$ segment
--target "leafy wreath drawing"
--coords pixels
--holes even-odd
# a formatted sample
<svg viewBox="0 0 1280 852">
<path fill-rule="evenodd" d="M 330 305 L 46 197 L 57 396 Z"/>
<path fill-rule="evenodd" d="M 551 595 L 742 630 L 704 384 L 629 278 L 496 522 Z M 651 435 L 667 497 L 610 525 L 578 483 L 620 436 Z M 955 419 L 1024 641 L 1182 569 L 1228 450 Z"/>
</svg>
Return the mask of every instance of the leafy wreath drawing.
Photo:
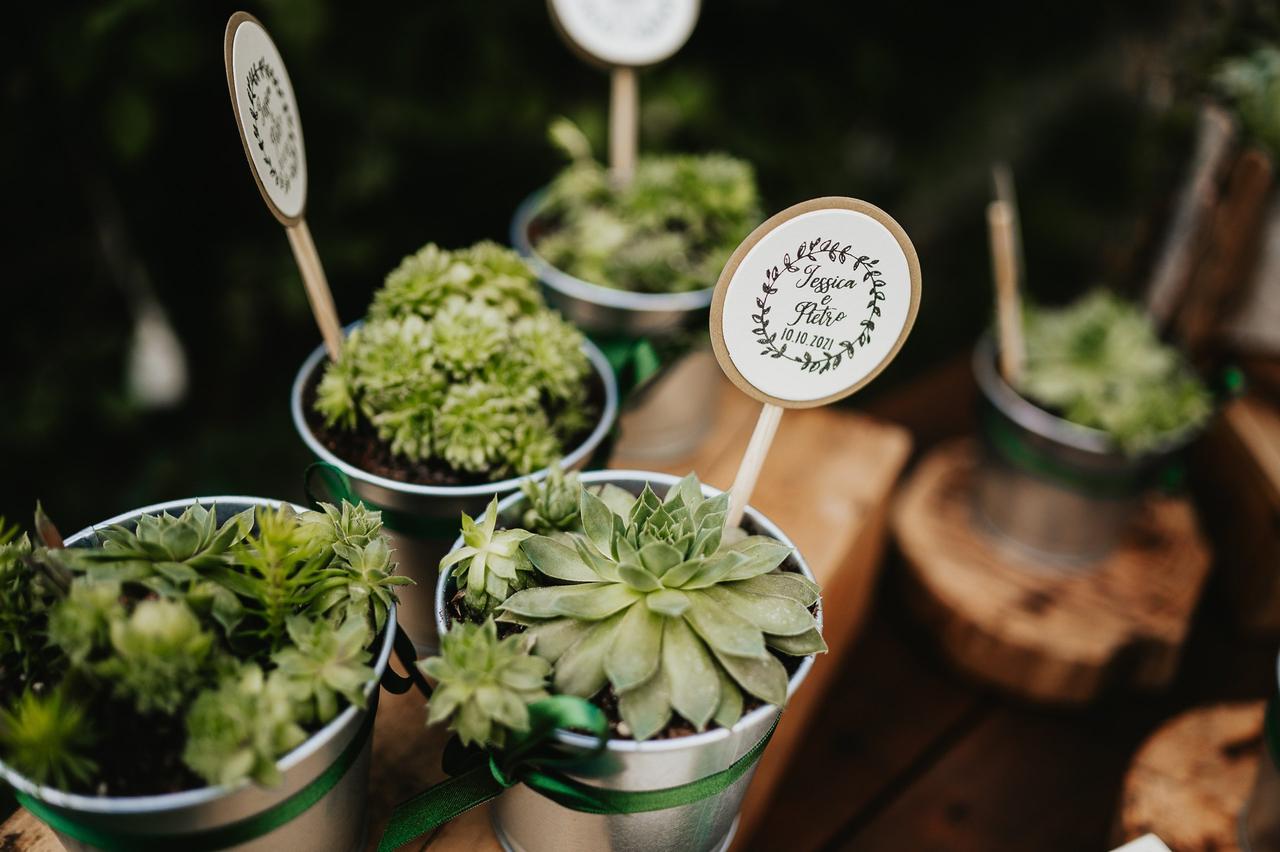
<svg viewBox="0 0 1280 852">
<path fill-rule="evenodd" d="M 278 188 L 288 193 L 300 167 L 295 122 L 290 113 L 290 104 L 278 79 L 274 68 L 263 57 L 251 66 L 246 77 L 246 92 L 252 119 L 251 131 L 271 177 Z M 260 126 L 264 122 L 272 149 L 268 151 Z M 272 96 L 282 104 L 278 112 L 273 107 Z M 277 161 L 273 161 L 272 154 L 278 154 Z M 268 85 L 260 90 L 263 81 Z"/>
<path fill-rule="evenodd" d="M 866 255 L 854 257 L 850 274 L 863 269 L 862 281 L 871 283 L 866 316 L 860 322 L 860 331 L 856 339 L 837 341 L 837 351 L 824 351 L 822 356 L 815 358 L 806 350 L 801 357 L 787 352 L 787 343 L 777 344 L 777 332 L 770 332 L 768 315 L 771 310 L 767 299 L 778 292 L 776 283 L 782 272 L 799 272 L 799 262 L 807 260 L 816 262 L 821 254 L 831 261 L 843 264 L 851 258 L 852 247 L 819 237 L 800 244 L 795 258 L 785 253 L 780 269 L 777 265 L 766 270 L 761 296 L 755 299 L 759 312 L 752 314 L 751 319 L 758 324 L 752 331 L 763 348 L 761 354 L 776 359 L 784 359 L 797 363 L 803 372 L 824 373 L 839 366 L 846 356 L 851 358 L 858 348 L 868 346 L 875 330 L 875 319 L 881 316 L 880 302 L 886 299 L 882 272 L 878 269 L 879 259 L 872 259 Z"/>
</svg>

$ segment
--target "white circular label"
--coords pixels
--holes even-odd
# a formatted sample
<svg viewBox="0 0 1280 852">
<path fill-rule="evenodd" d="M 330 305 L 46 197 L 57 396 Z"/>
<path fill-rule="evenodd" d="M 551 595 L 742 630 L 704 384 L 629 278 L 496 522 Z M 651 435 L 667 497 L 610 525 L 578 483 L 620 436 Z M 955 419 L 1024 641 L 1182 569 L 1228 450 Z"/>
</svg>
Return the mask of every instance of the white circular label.
<svg viewBox="0 0 1280 852">
<path fill-rule="evenodd" d="M 278 50 L 267 33 L 255 20 L 243 20 L 236 28 L 230 53 L 231 72 L 239 123 L 251 164 L 264 194 L 281 215 L 291 218 L 301 215 L 305 204 L 307 184 L 306 162 L 300 120 L 293 88 Z"/>
<path fill-rule="evenodd" d="M 746 254 L 732 258 L 718 286 L 713 314 L 713 337 L 722 365 L 738 385 L 750 385 L 763 400 L 784 406 L 805 407 L 835 400 L 861 387 L 895 356 L 914 321 L 919 299 L 919 272 L 914 250 L 902 229 L 877 207 L 850 199 L 822 199 L 792 208 L 766 223 L 748 238 Z M 734 370 L 727 369 L 726 355 Z"/>
<path fill-rule="evenodd" d="M 551 10 L 563 33 L 582 50 L 605 64 L 620 66 L 645 66 L 654 64 L 671 56 L 687 41 L 695 26 L 699 10 L 699 0 L 550 0 Z"/>
</svg>

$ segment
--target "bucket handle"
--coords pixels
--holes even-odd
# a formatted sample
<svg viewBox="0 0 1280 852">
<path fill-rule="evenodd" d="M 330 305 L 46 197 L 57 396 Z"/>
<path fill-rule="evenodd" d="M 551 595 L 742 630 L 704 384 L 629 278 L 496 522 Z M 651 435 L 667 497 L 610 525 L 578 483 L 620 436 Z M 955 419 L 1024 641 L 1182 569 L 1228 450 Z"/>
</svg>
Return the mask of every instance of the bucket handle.
<svg viewBox="0 0 1280 852">
<path fill-rule="evenodd" d="M 425 698 L 430 700 L 432 688 L 416 665 L 417 656 L 415 646 L 412 640 L 404 631 L 403 627 L 397 624 L 393 641 L 393 651 L 408 675 L 402 675 L 396 672 L 388 665 L 384 671 L 380 682 L 383 689 L 398 696 L 407 692 L 415 685 Z"/>
</svg>

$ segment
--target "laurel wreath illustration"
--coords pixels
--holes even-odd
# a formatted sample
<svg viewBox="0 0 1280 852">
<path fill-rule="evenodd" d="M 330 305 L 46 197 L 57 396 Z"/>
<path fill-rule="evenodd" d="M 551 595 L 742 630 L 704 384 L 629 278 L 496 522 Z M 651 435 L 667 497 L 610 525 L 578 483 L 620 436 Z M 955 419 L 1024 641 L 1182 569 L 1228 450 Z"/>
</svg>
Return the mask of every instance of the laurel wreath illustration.
<svg viewBox="0 0 1280 852">
<path fill-rule="evenodd" d="M 289 102 L 273 68 L 263 57 L 251 66 L 246 77 L 246 90 L 252 122 L 251 131 L 270 176 L 278 188 L 288 193 L 299 172 L 298 136 Z M 273 96 L 280 105 L 278 111 L 273 104 Z M 262 125 L 265 125 L 267 136 L 263 136 Z M 267 84 L 265 89 L 261 88 L 263 82 Z M 267 142 L 272 146 L 268 151 Z"/>
</svg>

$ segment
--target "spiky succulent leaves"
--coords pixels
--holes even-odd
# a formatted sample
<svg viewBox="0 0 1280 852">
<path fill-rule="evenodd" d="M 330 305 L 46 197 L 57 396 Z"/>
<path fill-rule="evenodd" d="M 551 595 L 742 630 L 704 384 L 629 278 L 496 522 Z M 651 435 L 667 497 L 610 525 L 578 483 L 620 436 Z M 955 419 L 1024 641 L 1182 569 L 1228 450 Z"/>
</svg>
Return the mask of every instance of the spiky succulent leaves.
<svg viewBox="0 0 1280 852">
<path fill-rule="evenodd" d="M 268 677 L 256 663 L 245 663 L 226 672 L 215 686 L 200 693 L 192 703 L 185 720 L 187 737 L 182 757 L 187 767 L 211 784 L 232 784 L 248 777 L 264 785 L 276 785 L 281 779 L 275 760 L 306 740 L 306 731 L 298 724 L 296 707 L 298 700 L 295 685 L 281 673 L 275 671 Z"/>
<path fill-rule="evenodd" d="M 358 707 L 366 705 L 365 687 L 375 678 L 375 672 L 368 664 L 371 654 L 366 648 L 372 635 L 364 617 L 348 618 L 337 627 L 327 621 L 294 616 L 287 621 L 288 632 L 293 644 L 278 651 L 272 658 L 280 675 L 290 682 L 294 693 L 307 707 L 307 716 L 323 725 L 336 716 L 340 708 L 339 696 Z"/>
<path fill-rule="evenodd" d="M 65 789 L 88 785 L 97 769 L 95 762 L 87 755 L 97 740 L 87 708 L 71 699 L 59 688 L 42 695 L 27 689 L 10 707 L 0 709 L 0 750 L 6 763 L 16 771 L 39 784 Z"/>
<path fill-rule="evenodd" d="M 428 725 L 446 721 L 464 745 L 504 747 L 509 732 L 523 732 L 529 729 L 528 704 L 548 696 L 545 687 L 551 664 L 529 652 L 530 638 L 519 633 L 499 640 L 494 620 L 486 619 L 483 623 L 457 622 L 441 637 L 441 654 L 418 663 L 421 670 L 438 683 L 430 701 Z"/>
<path fill-rule="evenodd" d="M 49 605 L 56 599 L 56 591 L 32 559 L 33 549 L 28 535 L 20 535 L 17 526 L 8 526 L 0 517 L 0 668 L 5 674 L 25 681 L 48 657 L 45 626 Z"/>
<path fill-rule="evenodd" d="M 116 697 L 130 701 L 139 713 L 175 714 L 191 694 L 205 685 L 214 636 L 203 628 L 194 613 L 181 601 L 157 599 L 140 601 L 128 617 L 114 617 L 109 628 L 112 655 L 96 665 L 95 670 Z"/>
<path fill-rule="evenodd" d="M 121 584 L 112 580 L 96 581 L 82 577 L 73 581 L 68 595 L 53 606 L 48 617 L 48 634 L 50 643 L 60 649 L 74 666 L 80 666 L 93 659 L 99 659 L 110 651 L 111 625 L 126 617 Z"/>
<path fill-rule="evenodd" d="M 525 479 L 520 486 L 528 506 L 522 518 L 522 527 L 535 533 L 549 535 L 560 532 L 578 529 L 580 480 L 576 472 L 565 473 L 558 463 L 549 468 L 547 476 L 540 481 Z"/>
<path fill-rule="evenodd" d="M 591 366 L 582 350 L 583 335 L 544 306 L 535 278 L 517 254 L 493 244 L 483 243 L 451 253 L 428 245 L 393 271 L 373 301 L 368 321 L 349 336 L 340 359 L 329 366 L 318 387 L 316 407 L 331 427 L 354 430 L 363 417 L 395 455 L 415 463 L 436 460 L 460 473 L 484 475 L 491 479 L 536 471 L 564 452 L 564 443 L 588 425 L 593 414 L 585 389 Z"/>
<path fill-rule="evenodd" d="M 519 529 L 497 531 L 497 497 L 489 503 L 483 518 L 478 522 L 464 513 L 461 517 L 463 546 L 447 554 L 440 563 L 440 571 L 451 570 L 463 595 L 463 603 L 469 613 L 478 618 L 492 614 L 496 606 L 505 600 L 515 591 L 526 588 L 532 581 L 532 567 L 519 545 L 533 533 Z"/>
<path fill-rule="evenodd" d="M 706 499 L 692 475 L 679 482 L 662 500 L 648 487 L 628 505 L 614 492 L 608 502 L 584 488 L 580 493 L 581 534 L 570 534 L 571 544 L 545 536 L 531 536 L 520 546 L 540 573 L 560 584 L 530 588 L 511 595 L 499 609 L 528 626 L 536 652 L 554 663 L 555 690 L 590 699 L 608 682 L 619 695 L 619 712 L 635 739 L 648 739 L 667 725 L 673 709 L 701 731 L 711 721 L 730 726 L 743 711 L 743 691 L 773 705 L 785 703 L 788 675 L 773 652 L 801 656 L 826 650 L 809 607 L 817 600 L 817 588 L 798 574 L 777 571 L 791 549 L 765 536 L 745 536 L 729 544 L 723 536 L 728 494 Z"/>
<path fill-rule="evenodd" d="M 332 548 L 335 558 L 330 567 L 341 569 L 344 575 L 320 581 L 318 595 L 308 608 L 311 614 L 323 617 L 340 611 L 344 618 L 360 618 L 372 627 L 371 637 L 382 631 L 392 604 L 396 601 L 394 586 L 412 584 L 411 578 L 396 575 L 390 547 L 382 531 L 381 512 L 370 510 L 362 504 L 354 505 L 344 500 L 341 510 L 330 504 L 321 504 L 320 511 L 305 512 L 299 520 L 321 545 Z"/>
<path fill-rule="evenodd" d="M 562 118 L 552 125 L 552 141 L 568 155 L 571 163 L 551 182 L 540 216 L 545 225 L 534 247 L 545 260 L 577 277 L 605 286 L 644 292 L 677 292 L 712 287 L 730 254 L 760 220 L 760 201 L 751 165 L 723 154 L 642 156 L 627 187 L 620 188 L 610 181 L 607 167 L 593 159 L 584 135 Z"/>
</svg>

